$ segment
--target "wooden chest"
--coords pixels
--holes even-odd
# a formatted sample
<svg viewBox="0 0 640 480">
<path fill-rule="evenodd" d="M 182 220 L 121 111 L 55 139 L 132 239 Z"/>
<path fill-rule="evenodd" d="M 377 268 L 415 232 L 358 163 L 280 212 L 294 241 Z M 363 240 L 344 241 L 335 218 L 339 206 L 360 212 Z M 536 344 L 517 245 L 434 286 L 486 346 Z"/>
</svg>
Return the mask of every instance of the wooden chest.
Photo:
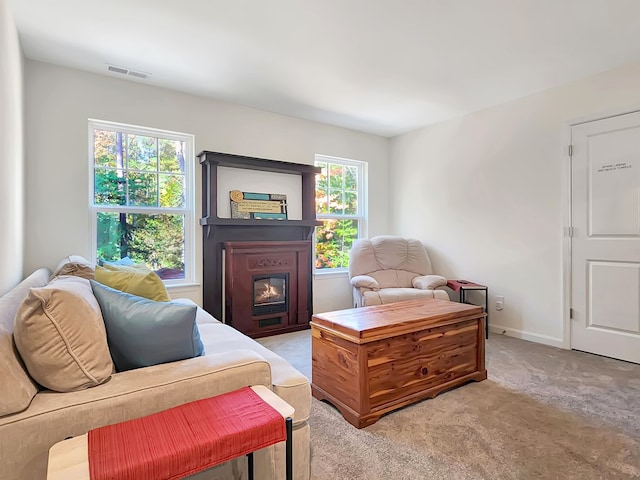
<svg viewBox="0 0 640 480">
<path fill-rule="evenodd" d="M 375 423 L 383 414 L 425 398 L 432 398 L 441 392 L 471 381 L 486 380 L 484 327 L 485 317 L 482 307 L 433 299 L 428 299 L 338 311 L 314 315 L 312 319 L 312 393 L 315 398 L 331 402 L 348 422 L 359 428 Z"/>
</svg>

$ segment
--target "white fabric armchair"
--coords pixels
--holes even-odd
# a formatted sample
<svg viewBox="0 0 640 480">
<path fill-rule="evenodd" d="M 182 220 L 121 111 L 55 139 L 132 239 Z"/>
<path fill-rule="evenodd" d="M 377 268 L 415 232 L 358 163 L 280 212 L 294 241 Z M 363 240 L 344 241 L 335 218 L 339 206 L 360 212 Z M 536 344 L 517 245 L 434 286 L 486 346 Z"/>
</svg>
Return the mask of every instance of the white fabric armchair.
<svg viewBox="0 0 640 480">
<path fill-rule="evenodd" d="M 430 260 L 425 247 L 420 241 L 396 236 L 383 235 L 367 239 L 356 240 L 351 248 L 349 264 L 349 277 L 353 292 L 354 306 L 359 307 L 384 304 L 414 299 L 435 298 L 449 300 L 448 294 L 443 288 L 447 282 L 444 277 L 433 274 Z"/>
</svg>

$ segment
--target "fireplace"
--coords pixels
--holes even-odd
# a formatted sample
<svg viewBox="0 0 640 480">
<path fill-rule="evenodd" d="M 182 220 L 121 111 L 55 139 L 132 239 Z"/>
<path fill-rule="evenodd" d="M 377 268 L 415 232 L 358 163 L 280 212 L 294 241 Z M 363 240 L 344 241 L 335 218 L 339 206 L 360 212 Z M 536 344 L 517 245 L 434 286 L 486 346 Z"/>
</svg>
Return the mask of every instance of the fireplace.
<svg viewBox="0 0 640 480">
<path fill-rule="evenodd" d="M 310 302 L 309 275 L 311 260 L 311 241 L 263 241 L 259 242 L 224 242 L 225 270 L 224 274 L 225 322 L 253 338 L 279 333 L 289 332 L 307 328 L 310 315 Z"/>
<path fill-rule="evenodd" d="M 203 289 L 203 308 L 215 317 L 230 324 L 235 328 L 252 337 L 271 335 L 309 328 L 309 323 L 313 309 L 312 280 L 313 267 L 311 242 L 315 228 L 322 223 L 316 219 L 315 195 L 316 191 L 315 177 L 322 169 L 313 165 L 242 156 L 218 152 L 202 151 L 198 156 L 202 169 L 202 217 L 199 222 L 202 227 L 203 265 L 202 283 Z M 288 218 L 283 220 L 226 218 L 219 216 L 218 201 L 219 195 L 218 172 L 219 167 L 268 172 L 281 175 L 294 175 L 300 177 L 301 191 L 301 218 Z M 286 304 L 278 303 L 279 312 L 254 311 L 253 276 L 288 273 L 285 283 Z M 228 198 L 226 190 L 223 198 Z"/>
<path fill-rule="evenodd" d="M 286 312 L 288 307 L 288 297 L 287 293 L 288 273 L 283 274 L 253 275 L 253 315 L 256 316 L 275 313 Z"/>
</svg>

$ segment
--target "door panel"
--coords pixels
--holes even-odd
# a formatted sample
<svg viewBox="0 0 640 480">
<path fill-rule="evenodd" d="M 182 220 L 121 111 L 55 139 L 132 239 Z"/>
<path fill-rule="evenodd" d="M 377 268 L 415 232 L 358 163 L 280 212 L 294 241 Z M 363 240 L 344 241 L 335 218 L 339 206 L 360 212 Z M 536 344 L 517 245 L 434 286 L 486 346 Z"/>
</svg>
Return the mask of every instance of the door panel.
<svg viewBox="0 0 640 480">
<path fill-rule="evenodd" d="M 572 127 L 572 217 L 573 235 L 571 244 L 572 298 L 571 347 L 576 349 L 640 363 L 640 113 L 633 113 L 587 123 Z"/>
<path fill-rule="evenodd" d="M 589 266 L 589 276 L 588 280 L 589 292 L 588 296 L 589 306 L 587 317 L 589 321 L 589 327 L 595 327 L 607 330 L 612 330 L 640 334 L 640 304 L 638 296 L 640 289 L 640 264 L 636 263 L 608 262 L 600 262 L 590 261 Z"/>
<path fill-rule="evenodd" d="M 588 137 L 589 189 L 588 187 L 589 232 L 591 236 L 640 235 L 640 204 L 638 200 L 639 188 L 639 157 L 638 144 L 640 136 L 640 127 L 608 132 Z"/>
</svg>

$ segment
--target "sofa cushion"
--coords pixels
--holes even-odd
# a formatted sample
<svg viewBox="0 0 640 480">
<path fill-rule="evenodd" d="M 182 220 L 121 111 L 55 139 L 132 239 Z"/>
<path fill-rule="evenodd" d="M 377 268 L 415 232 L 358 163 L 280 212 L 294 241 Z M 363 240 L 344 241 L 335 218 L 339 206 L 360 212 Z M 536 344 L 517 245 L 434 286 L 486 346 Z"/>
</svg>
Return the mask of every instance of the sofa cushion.
<svg viewBox="0 0 640 480">
<path fill-rule="evenodd" d="M 164 302 L 171 300 L 164 284 L 158 275 L 150 270 L 144 264 L 130 266 L 106 264 L 104 267 L 96 266 L 95 279 L 96 281 L 112 288 L 123 292 L 157 301 Z"/>
<path fill-rule="evenodd" d="M 105 328 L 99 306 L 93 294 L 88 280 L 72 276 L 59 276 L 48 285 L 40 288 L 32 288 L 20 306 L 15 318 L 14 335 L 17 348 L 31 376 L 43 386 L 54 391 L 65 392 L 78 390 L 98 385 L 110 378 L 113 367 L 107 344 Z"/>
<path fill-rule="evenodd" d="M 199 327 L 201 338 L 207 352 L 228 352 L 234 350 L 252 350 L 268 361 L 271 367 L 271 374 L 274 392 L 292 406 L 295 410 L 294 417 L 294 424 L 305 421 L 309 418 L 311 405 L 311 394 L 309 380 L 286 360 L 257 342 L 231 327 L 221 323 L 200 323 Z"/>
<path fill-rule="evenodd" d="M 41 268 L 29 276 L 19 284 L 0 298 L 0 384 L 2 391 L 0 398 L 0 417 L 16 413 L 26 409 L 37 392 L 37 387 L 29 376 L 15 347 L 13 339 L 13 331 L 15 315 L 24 298 L 32 287 L 41 287 L 47 284 L 50 272 L 47 268 Z"/>
<path fill-rule="evenodd" d="M 102 310 L 106 327 L 109 347 L 118 371 L 122 371 L 204 355 L 204 348 L 200 338 L 196 320 L 197 306 L 171 302 L 158 302 L 134 295 L 122 292 L 101 284 L 96 281 L 91 281 L 91 286 Z"/>
</svg>

